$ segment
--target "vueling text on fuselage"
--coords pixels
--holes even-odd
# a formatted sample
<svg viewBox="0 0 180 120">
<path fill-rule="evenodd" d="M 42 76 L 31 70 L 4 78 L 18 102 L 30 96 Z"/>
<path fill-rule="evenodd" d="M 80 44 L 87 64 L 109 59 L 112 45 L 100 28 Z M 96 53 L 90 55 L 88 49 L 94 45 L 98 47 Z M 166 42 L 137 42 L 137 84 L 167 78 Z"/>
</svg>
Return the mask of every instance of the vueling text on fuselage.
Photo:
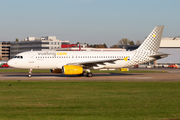
<svg viewBox="0 0 180 120">
<path fill-rule="evenodd" d="M 56 52 L 57 55 L 67 55 L 67 53 L 65 52 Z"/>
<path fill-rule="evenodd" d="M 41 53 L 38 53 L 38 55 L 46 56 L 46 55 L 50 56 L 49 55 L 57 56 L 55 55 L 67 55 L 67 53 L 65 52 L 45 52 Z"/>
</svg>

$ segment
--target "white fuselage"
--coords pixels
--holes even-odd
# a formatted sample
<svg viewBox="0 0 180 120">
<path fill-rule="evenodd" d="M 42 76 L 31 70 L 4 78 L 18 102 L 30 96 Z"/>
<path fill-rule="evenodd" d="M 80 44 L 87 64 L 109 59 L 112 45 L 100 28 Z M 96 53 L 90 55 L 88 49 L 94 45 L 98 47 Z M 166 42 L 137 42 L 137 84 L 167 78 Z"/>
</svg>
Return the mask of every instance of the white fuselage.
<svg viewBox="0 0 180 120">
<path fill-rule="evenodd" d="M 109 52 L 85 51 L 28 51 L 30 52 L 25 52 L 17 54 L 16 57 L 8 61 L 8 64 L 12 67 L 26 69 L 61 69 L 63 65 L 70 64 L 72 63 L 73 64 L 81 62 L 87 62 L 96 61 L 107 60 L 118 59 L 113 63 L 106 62 L 102 65 L 103 64 L 100 64 L 90 69 L 110 68 L 120 68 L 124 67 L 128 60 L 129 62 L 134 54 L 134 52 L 133 51 L 117 52 Z M 123 58 L 127 58 L 126 60 Z"/>
</svg>

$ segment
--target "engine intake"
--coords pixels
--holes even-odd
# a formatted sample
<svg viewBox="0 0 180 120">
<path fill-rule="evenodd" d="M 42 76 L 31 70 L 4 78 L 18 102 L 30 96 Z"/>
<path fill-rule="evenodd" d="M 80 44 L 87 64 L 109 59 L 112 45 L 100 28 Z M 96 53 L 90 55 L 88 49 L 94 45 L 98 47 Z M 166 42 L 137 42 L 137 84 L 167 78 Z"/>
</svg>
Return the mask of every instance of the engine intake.
<svg viewBox="0 0 180 120">
<path fill-rule="evenodd" d="M 66 65 L 62 66 L 62 73 L 66 75 L 76 75 L 84 73 L 83 72 L 83 68 L 81 66 L 71 65 Z"/>
</svg>

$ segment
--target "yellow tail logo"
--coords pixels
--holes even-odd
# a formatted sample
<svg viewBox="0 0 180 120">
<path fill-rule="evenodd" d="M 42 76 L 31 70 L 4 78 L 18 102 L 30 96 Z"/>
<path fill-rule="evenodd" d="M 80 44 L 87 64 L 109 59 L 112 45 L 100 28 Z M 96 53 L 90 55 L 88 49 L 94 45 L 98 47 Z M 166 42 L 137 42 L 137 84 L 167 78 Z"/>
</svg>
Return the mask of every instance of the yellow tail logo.
<svg viewBox="0 0 180 120">
<path fill-rule="evenodd" d="M 127 61 L 128 59 L 128 57 L 125 57 L 124 60 Z"/>
</svg>

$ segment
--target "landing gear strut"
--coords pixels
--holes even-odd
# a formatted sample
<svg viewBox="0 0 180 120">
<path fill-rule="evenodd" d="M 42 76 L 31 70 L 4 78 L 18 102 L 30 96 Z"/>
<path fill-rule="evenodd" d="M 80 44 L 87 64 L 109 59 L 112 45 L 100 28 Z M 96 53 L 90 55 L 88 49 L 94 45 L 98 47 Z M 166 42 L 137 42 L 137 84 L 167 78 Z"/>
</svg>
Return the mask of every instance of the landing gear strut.
<svg viewBox="0 0 180 120">
<path fill-rule="evenodd" d="M 32 69 L 29 69 L 29 73 L 28 77 L 31 78 L 32 73 Z"/>
<path fill-rule="evenodd" d="M 87 72 L 86 76 L 88 77 L 92 77 L 94 75 L 90 72 Z"/>
<path fill-rule="evenodd" d="M 92 77 L 93 75 L 90 71 L 90 69 L 86 69 L 86 73 L 87 71 L 86 76 L 88 77 Z"/>
</svg>

